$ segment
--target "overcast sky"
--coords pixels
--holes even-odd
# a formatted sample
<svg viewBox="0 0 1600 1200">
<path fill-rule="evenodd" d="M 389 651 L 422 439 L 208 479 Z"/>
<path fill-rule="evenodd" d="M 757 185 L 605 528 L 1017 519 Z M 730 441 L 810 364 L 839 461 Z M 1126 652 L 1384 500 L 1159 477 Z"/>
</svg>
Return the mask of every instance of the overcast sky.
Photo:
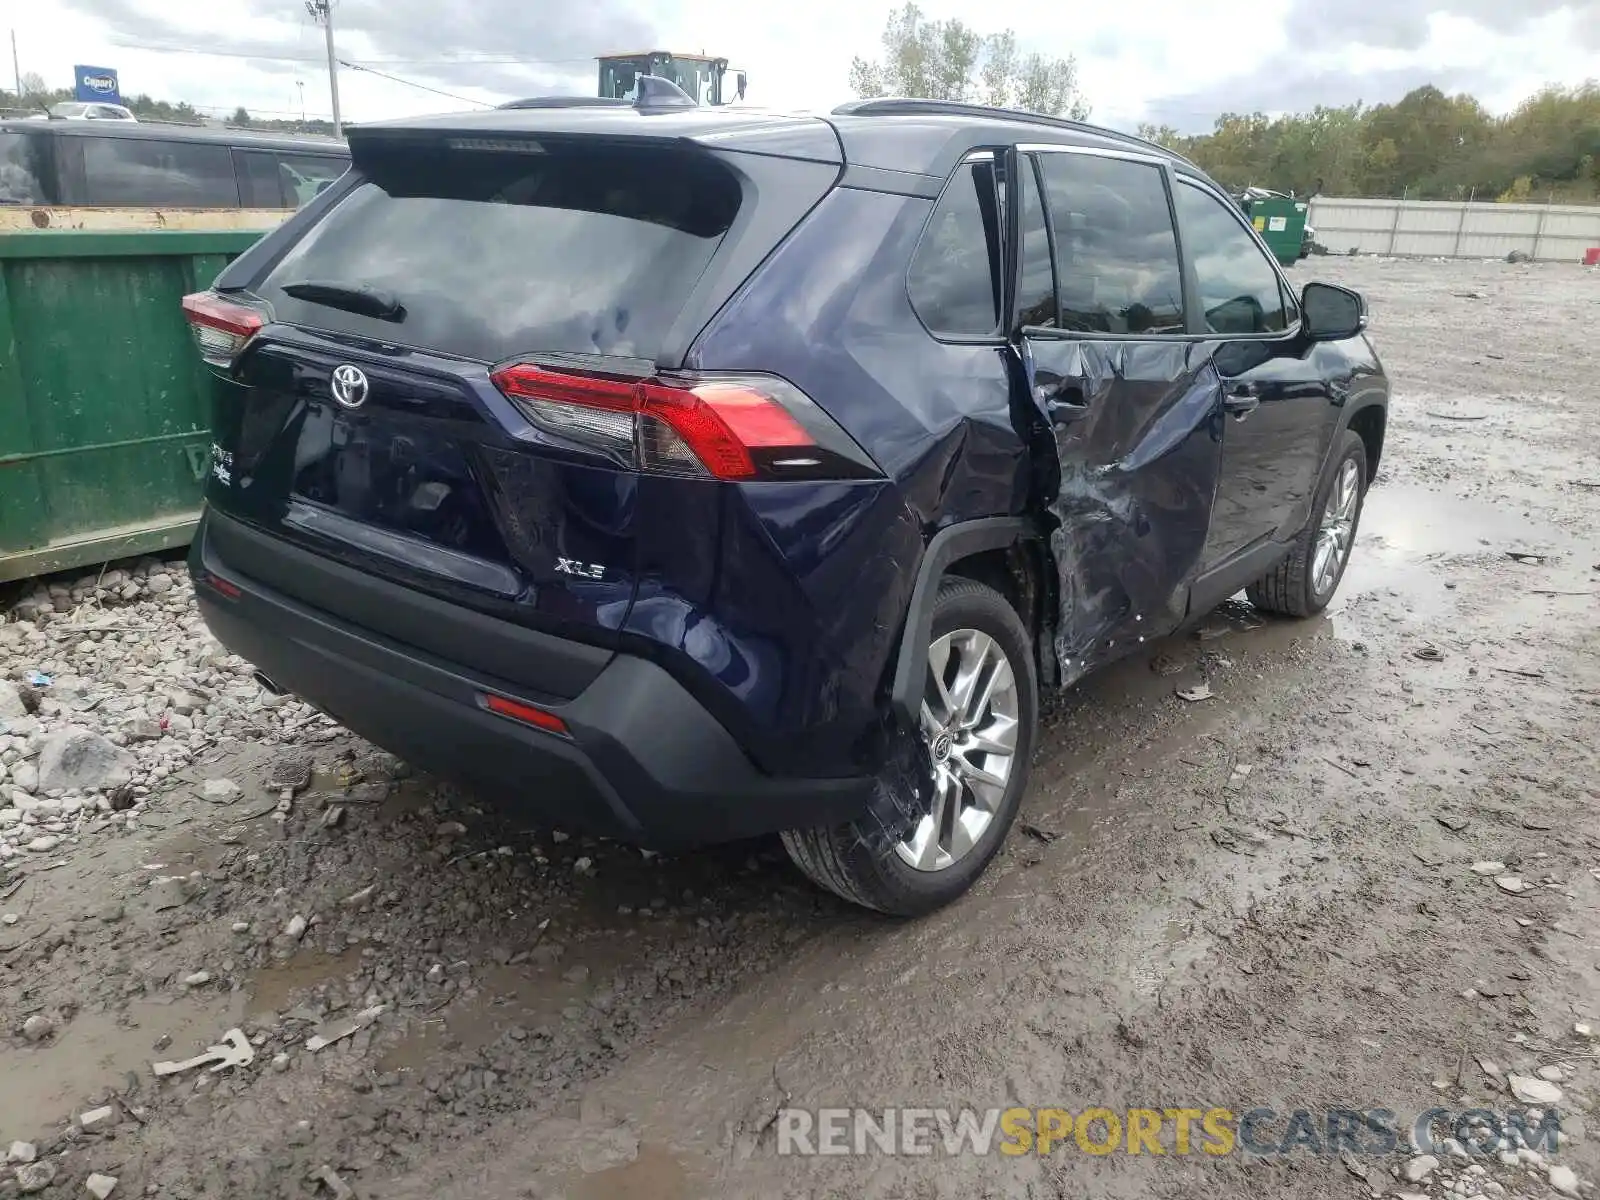
<svg viewBox="0 0 1600 1200">
<path fill-rule="evenodd" d="M 1393 101 L 1421 82 L 1473 92 L 1494 111 L 1504 111 L 1546 82 L 1579 83 L 1594 69 L 1600 47 L 1600 0 L 1293 0 L 1273 6 L 1251 0 L 1148 0 L 1132 9 L 1116 5 L 1007 6 L 973 0 L 923 0 L 931 17 L 959 16 L 986 33 L 1011 24 L 1027 49 L 1076 54 L 1095 120 L 1127 129 L 1142 119 L 1204 131 L 1221 112 L 1280 111 L 1326 104 Z M 876 54 L 889 0 L 794 0 L 784 5 L 716 0 L 409 0 L 338 0 L 334 13 L 340 58 L 372 68 L 339 73 L 344 115 L 356 121 L 455 109 L 530 94 L 594 92 L 596 54 L 655 49 L 718 54 L 749 73 L 748 102 L 782 108 L 823 108 L 848 98 L 847 73 L 852 53 Z M 302 107 L 313 116 L 330 112 L 322 33 L 296 0 L 15 0 L 6 6 L 23 72 L 38 72 L 53 86 L 70 86 L 76 62 L 119 70 L 123 89 L 230 114 L 238 104 L 262 115 L 297 115 Z M 453 94 L 453 99 L 382 78 L 375 71 Z"/>
</svg>

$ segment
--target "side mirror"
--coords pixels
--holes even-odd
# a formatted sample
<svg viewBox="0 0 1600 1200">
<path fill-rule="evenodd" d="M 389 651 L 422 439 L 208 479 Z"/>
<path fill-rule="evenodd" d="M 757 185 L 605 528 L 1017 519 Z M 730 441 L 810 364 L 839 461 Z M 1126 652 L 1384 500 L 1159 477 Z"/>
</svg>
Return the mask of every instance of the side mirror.
<svg viewBox="0 0 1600 1200">
<path fill-rule="evenodd" d="M 745 98 L 747 83 L 747 78 L 746 73 L 741 71 L 736 74 L 736 86 L 737 100 L 742 102 Z"/>
<path fill-rule="evenodd" d="M 1355 337 L 1365 329 L 1367 324 L 1367 309 L 1363 297 L 1353 290 L 1325 283 L 1311 282 L 1304 287 L 1301 298 L 1305 333 L 1314 341 L 1337 341 Z"/>
</svg>

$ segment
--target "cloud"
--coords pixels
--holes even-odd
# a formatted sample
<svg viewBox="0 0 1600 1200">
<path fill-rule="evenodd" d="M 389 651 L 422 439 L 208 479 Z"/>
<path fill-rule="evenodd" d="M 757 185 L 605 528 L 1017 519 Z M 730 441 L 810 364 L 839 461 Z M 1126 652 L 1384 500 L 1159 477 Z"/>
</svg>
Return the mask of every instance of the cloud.
<svg viewBox="0 0 1600 1200">
<path fill-rule="evenodd" d="M 1389 103 L 1423 82 L 1472 93 L 1502 112 L 1547 82 L 1577 83 L 1595 71 L 1592 48 L 1600 48 L 1600 0 L 1348 0 L 1340 6 L 1309 0 L 1262 8 L 1257 0 L 1146 0 L 1136 20 L 1114 6 L 1091 6 L 1054 17 L 967 0 L 917 0 L 932 18 L 958 17 L 985 34 L 1013 26 L 1024 51 L 1077 56 L 1079 77 L 1097 119 L 1124 128 L 1146 119 L 1191 131 L 1208 129 L 1221 112 L 1284 112 L 1322 104 Z M 750 74 L 750 102 L 781 108 L 829 108 L 848 97 L 851 55 L 878 56 L 884 21 L 897 0 L 822 0 L 778 6 L 723 0 L 478 0 L 448 6 L 436 0 L 336 0 L 339 57 L 369 69 L 339 72 L 346 117 L 367 120 L 467 106 L 414 85 L 484 102 L 535 94 L 593 94 L 596 55 L 650 49 L 714 52 Z M 71 63 L 88 59 L 121 68 L 127 88 L 228 112 L 241 103 L 254 111 L 298 107 L 296 84 L 303 81 L 308 110 L 328 108 L 321 33 L 296 0 L 208 0 L 202 5 L 160 5 L 159 0 L 59 0 L 53 5 L 19 7 L 24 66 L 64 83 Z"/>
<path fill-rule="evenodd" d="M 1324 0 L 1291 0 L 1285 20 L 1294 37 L 1305 45 L 1315 46 L 1318 39 L 1331 36 L 1341 44 L 1356 42 L 1369 46 L 1413 50 L 1423 48 L 1429 40 L 1432 22 L 1439 16 L 1469 20 L 1492 34 L 1517 35 L 1544 18 L 1566 11 L 1578 17 L 1579 29 L 1600 30 L 1600 0 L 1346 0 L 1335 6 Z"/>
<path fill-rule="evenodd" d="M 593 88 L 595 54 L 648 47 L 658 41 L 654 24 L 624 0 L 587 0 L 579 5 L 556 0 L 479 0 L 446 8 L 431 0 L 341 0 L 334 9 L 338 57 L 396 76 L 445 88 L 475 88 L 502 95 L 585 92 Z M 243 0 L 243 21 L 216 24 L 200 35 L 194 26 L 133 0 L 62 0 L 65 6 L 99 23 L 113 42 L 131 46 L 190 47 L 248 62 L 251 70 L 275 74 L 303 73 L 323 62 L 321 32 L 310 28 L 310 18 L 285 19 L 293 11 L 280 0 Z"/>
</svg>

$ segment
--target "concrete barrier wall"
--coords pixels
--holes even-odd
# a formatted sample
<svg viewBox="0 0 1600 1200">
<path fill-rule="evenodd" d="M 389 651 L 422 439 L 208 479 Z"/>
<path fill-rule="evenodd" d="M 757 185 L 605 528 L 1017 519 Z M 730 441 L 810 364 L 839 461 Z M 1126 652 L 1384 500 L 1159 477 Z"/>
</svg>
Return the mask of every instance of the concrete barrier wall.
<svg viewBox="0 0 1600 1200">
<path fill-rule="evenodd" d="M 1421 256 L 1489 258 L 1520 250 L 1541 261 L 1581 261 L 1587 248 L 1600 246 L 1600 206 L 1475 203 L 1319 197 L 1312 201 L 1309 217 L 1318 241 L 1334 254 L 1342 254 L 1353 248 L 1363 253 Z"/>
</svg>

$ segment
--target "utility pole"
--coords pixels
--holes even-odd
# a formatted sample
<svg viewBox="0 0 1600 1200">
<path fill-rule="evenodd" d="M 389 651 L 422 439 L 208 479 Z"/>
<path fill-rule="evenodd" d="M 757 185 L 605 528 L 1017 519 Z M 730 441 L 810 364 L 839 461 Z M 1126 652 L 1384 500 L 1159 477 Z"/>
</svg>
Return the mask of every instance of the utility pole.
<svg viewBox="0 0 1600 1200">
<path fill-rule="evenodd" d="M 332 9 L 333 0 L 305 0 L 307 10 L 314 19 L 320 21 L 323 25 L 325 32 L 334 132 L 335 137 L 342 137 L 342 128 L 337 73 L 337 61 L 335 55 Z"/>
<path fill-rule="evenodd" d="M 18 106 L 22 106 L 23 100 L 22 85 L 21 81 L 20 64 L 18 56 L 16 34 L 14 28 L 10 31 L 17 102 Z"/>
<path fill-rule="evenodd" d="M 299 95 L 299 102 L 301 125 L 304 126 L 306 122 L 306 114 L 304 96 L 304 81 L 298 79 L 296 83 Z"/>
</svg>

